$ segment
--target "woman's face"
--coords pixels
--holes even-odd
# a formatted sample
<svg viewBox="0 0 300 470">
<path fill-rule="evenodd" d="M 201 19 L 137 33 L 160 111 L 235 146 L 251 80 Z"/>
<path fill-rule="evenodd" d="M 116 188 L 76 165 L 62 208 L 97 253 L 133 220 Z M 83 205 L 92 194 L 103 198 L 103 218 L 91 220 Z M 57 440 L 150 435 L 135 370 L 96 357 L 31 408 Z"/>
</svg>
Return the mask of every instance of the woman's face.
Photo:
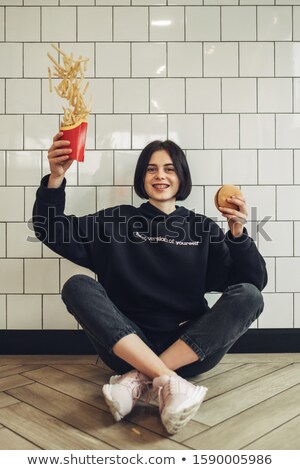
<svg viewBox="0 0 300 470">
<path fill-rule="evenodd" d="M 179 189 L 180 182 L 175 170 L 175 168 L 172 160 L 168 153 L 164 150 L 158 150 L 153 153 L 148 164 L 144 182 L 144 186 L 149 198 L 160 202 L 167 201 L 176 200 L 176 195 Z"/>
</svg>

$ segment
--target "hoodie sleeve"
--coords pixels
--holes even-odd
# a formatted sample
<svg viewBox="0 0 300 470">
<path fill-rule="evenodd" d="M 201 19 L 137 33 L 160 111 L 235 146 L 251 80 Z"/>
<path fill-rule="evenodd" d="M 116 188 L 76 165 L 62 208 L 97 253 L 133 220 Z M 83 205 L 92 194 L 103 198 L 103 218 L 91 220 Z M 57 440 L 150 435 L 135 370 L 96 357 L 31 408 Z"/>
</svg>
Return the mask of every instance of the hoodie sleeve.
<svg viewBox="0 0 300 470">
<path fill-rule="evenodd" d="M 220 227 L 214 222 L 210 220 L 210 234 L 208 262 L 206 284 L 206 292 L 215 291 L 222 292 L 230 285 L 247 282 L 253 284 L 261 291 L 266 286 L 267 280 L 267 274 L 265 261 L 259 252 L 253 240 L 248 234 L 244 227 L 243 233 L 240 237 L 234 238 L 229 230 L 225 235 Z"/>
<path fill-rule="evenodd" d="M 47 188 L 49 176 L 49 174 L 42 179 L 41 184 L 36 194 L 36 200 L 33 209 L 33 213 L 32 222 L 36 237 L 52 250 L 61 256 L 81 266 L 85 267 L 94 271 L 92 256 L 92 250 L 94 235 L 94 229 L 96 214 L 79 217 L 64 214 L 65 204 L 65 188 L 66 182 L 65 178 L 60 188 Z"/>
</svg>

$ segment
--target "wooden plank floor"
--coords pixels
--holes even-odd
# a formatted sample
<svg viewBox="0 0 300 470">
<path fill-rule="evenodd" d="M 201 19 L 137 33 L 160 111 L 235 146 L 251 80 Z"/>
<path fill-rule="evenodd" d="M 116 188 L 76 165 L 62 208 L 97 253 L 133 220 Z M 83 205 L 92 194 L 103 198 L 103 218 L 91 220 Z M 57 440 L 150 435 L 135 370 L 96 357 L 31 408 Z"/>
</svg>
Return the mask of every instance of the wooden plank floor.
<svg viewBox="0 0 300 470">
<path fill-rule="evenodd" d="M 208 386 L 208 395 L 193 420 L 178 434 L 169 437 L 162 426 L 155 403 L 147 404 L 141 401 L 123 422 L 116 423 L 109 412 L 101 392 L 101 386 L 108 381 L 112 372 L 101 363 L 96 364 L 96 356 L 0 356 L 0 449 L 157 449 L 161 450 L 208 449 L 300 449 L 300 354 L 231 354 L 226 356 L 218 366 L 206 373 L 196 377 L 191 381 Z"/>
</svg>

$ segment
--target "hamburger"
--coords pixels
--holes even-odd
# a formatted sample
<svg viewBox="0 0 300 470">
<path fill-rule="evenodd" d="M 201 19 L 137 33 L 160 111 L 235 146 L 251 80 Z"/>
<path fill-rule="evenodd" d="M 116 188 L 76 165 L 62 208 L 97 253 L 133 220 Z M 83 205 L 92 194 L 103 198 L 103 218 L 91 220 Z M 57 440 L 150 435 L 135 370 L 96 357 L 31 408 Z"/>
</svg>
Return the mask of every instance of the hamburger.
<svg viewBox="0 0 300 470">
<path fill-rule="evenodd" d="M 231 185 L 227 184 L 229 185 L 223 185 L 217 192 L 214 198 L 214 201 L 217 208 L 219 211 L 219 207 L 225 207 L 237 210 L 239 210 L 239 207 L 227 201 L 227 198 L 234 196 L 242 196 L 242 193 L 238 186 Z"/>
</svg>

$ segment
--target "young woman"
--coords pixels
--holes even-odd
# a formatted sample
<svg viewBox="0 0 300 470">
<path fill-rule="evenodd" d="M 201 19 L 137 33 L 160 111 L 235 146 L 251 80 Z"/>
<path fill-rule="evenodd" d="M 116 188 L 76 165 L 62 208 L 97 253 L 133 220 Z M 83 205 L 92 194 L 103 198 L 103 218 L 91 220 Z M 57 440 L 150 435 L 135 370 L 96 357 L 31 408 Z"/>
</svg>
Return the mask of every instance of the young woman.
<svg viewBox="0 0 300 470">
<path fill-rule="evenodd" d="M 171 141 L 154 141 L 143 149 L 137 163 L 134 179 L 134 188 L 138 196 L 148 200 L 137 208 L 130 205 L 122 205 L 110 208 L 82 217 L 64 215 L 65 197 L 65 173 L 73 162 L 69 157 L 68 141 L 61 140 L 62 134 L 58 133 L 54 138 L 48 154 L 51 174 L 44 177 L 38 190 L 33 213 L 36 236 L 58 254 L 97 273 L 98 282 L 85 275 L 75 275 L 66 282 L 62 291 L 62 298 L 68 310 L 82 326 L 102 360 L 117 373 L 103 388 L 104 397 L 115 419 L 120 420 L 131 411 L 139 397 L 147 390 L 150 382 L 158 392 L 160 413 L 163 424 L 170 434 L 177 432 L 194 416 L 205 396 L 206 388 L 194 385 L 185 379 L 202 373 L 214 367 L 263 310 L 262 290 L 266 284 L 267 278 L 265 263 L 244 227 L 247 213 L 244 197 L 230 199 L 239 210 L 219 208 L 229 223 L 229 230 L 225 236 L 220 227 L 209 218 L 175 205 L 177 200 L 185 200 L 190 193 L 192 184 L 186 157 L 178 145 Z M 210 310 L 203 295 L 210 291 L 222 292 L 222 296 Z"/>
</svg>

